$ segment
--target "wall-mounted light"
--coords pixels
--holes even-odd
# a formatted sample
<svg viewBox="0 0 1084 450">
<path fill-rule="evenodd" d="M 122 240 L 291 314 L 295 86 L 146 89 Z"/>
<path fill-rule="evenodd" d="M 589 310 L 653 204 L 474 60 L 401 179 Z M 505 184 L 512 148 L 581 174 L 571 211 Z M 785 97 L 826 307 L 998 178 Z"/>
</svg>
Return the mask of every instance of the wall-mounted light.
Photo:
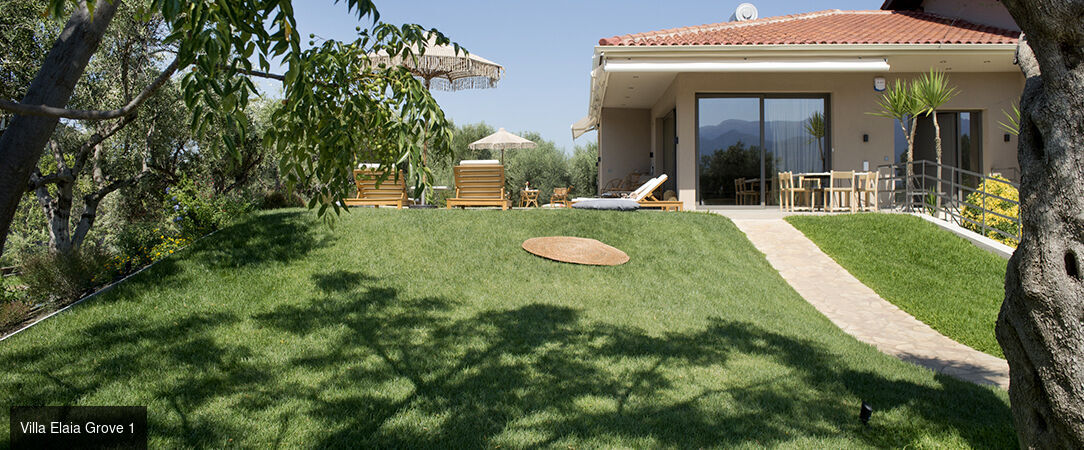
<svg viewBox="0 0 1084 450">
<path fill-rule="evenodd" d="M 864 141 L 862 142 L 869 142 L 869 135 L 867 134 L 863 134 L 862 140 Z"/>
<path fill-rule="evenodd" d="M 1010 142 L 1011 140 L 1011 134 L 1007 133 L 1005 134 L 1004 135 L 1004 142 Z"/>
<path fill-rule="evenodd" d="M 887 85 L 885 77 L 874 77 L 874 88 L 876 92 L 882 92 L 886 90 Z"/>
</svg>

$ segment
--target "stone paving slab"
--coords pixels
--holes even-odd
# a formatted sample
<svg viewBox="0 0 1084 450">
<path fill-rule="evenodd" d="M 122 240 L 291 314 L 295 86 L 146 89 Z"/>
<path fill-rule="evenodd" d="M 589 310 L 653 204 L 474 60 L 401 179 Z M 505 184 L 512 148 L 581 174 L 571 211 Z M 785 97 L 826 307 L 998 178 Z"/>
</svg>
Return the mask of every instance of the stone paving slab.
<svg viewBox="0 0 1084 450">
<path fill-rule="evenodd" d="M 974 383 L 994 385 L 1008 390 L 1009 382 L 1007 361 L 973 349 L 948 338 L 882 298 L 871 289 L 863 284 L 822 251 L 799 231 L 780 218 L 757 219 L 734 217 L 733 222 L 766 257 L 769 262 L 798 293 L 840 328 L 863 342 L 874 346 L 883 352 L 943 374 Z"/>
</svg>

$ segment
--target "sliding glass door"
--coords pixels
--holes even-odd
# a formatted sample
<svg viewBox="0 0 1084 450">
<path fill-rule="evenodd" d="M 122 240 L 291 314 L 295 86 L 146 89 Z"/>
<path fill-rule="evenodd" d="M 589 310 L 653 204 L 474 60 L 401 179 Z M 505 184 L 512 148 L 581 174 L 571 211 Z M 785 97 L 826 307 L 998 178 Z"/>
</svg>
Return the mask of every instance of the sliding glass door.
<svg viewBox="0 0 1084 450">
<path fill-rule="evenodd" d="M 701 205 L 729 205 L 749 203 L 760 204 L 759 194 L 754 202 L 745 191 L 751 189 L 750 184 L 761 177 L 762 143 L 760 98 L 732 97 L 705 97 L 698 100 L 698 156 L 699 194 Z"/>
<path fill-rule="evenodd" d="M 705 96 L 698 97 L 698 182 L 700 203 L 704 205 L 758 205 L 775 203 L 776 174 L 781 171 L 806 172 L 823 172 L 830 164 L 827 106 L 827 96 L 766 95 L 748 96 Z"/>
</svg>

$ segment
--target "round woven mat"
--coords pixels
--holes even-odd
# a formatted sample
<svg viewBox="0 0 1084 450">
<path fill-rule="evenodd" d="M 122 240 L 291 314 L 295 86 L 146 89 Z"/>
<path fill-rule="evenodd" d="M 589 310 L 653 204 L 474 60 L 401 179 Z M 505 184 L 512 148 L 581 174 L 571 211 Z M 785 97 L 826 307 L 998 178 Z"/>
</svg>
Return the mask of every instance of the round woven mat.
<svg viewBox="0 0 1084 450">
<path fill-rule="evenodd" d="M 525 250 L 540 257 L 557 261 L 576 264 L 591 265 L 614 266 L 623 264 L 629 261 L 629 257 L 625 252 L 596 240 L 592 239 L 573 237 L 559 236 L 557 237 L 539 237 L 526 240 L 522 245 Z"/>
</svg>

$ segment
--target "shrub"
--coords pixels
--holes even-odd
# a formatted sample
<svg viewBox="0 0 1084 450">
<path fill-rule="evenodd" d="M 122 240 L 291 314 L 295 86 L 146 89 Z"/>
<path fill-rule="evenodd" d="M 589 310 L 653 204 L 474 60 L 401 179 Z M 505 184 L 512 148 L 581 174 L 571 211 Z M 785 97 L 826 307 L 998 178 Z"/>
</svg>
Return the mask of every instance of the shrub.
<svg viewBox="0 0 1084 450">
<path fill-rule="evenodd" d="M 166 225 L 161 223 L 138 222 L 123 225 L 113 238 L 113 245 L 118 253 L 111 268 L 116 273 L 126 273 L 130 268 L 144 265 L 150 262 L 150 250 L 162 240 L 167 232 Z"/>
<path fill-rule="evenodd" d="M 290 192 L 284 189 L 275 189 L 264 195 L 260 202 L 260 209 L 298 208 L 306 206 L 304 199 L 295 192 Z"/>
<path fill-rule="evenodd" d="M 177 251 L 184 248 L 192 242 L 191 238 L 180 236 L 175 237 L 167 236 L 162 236 L 162 241 L 150 249 L 148 257 L 152 262 L 167 257 Z"/>
<path fill-rule="evenodd" d="M 0 329 L 7 329 L 22 322 L 28 318 L 32 309 L 29 304 L 22 300 L 0 301 Z"/>
<path fill-rule="evenodd" d="M 239 195 L 217 195 L 206 189 L 202 189 L 189 179 L 185 179 L 175 187 L 166 189 L 167 216 L 178 226 L 183 236 L 193 239 L 200 237 L 229 225 L 235 221 L 244 217 L 254 209 L 254 202 Z"/>
<path fill-rule="evenodd" d="M 111 275 L 107 269 L 110 256 L 104 249 L 96 245 L 86 245 L 79 250 L 68 254 L 45 252 L 26 258 L 22 269 L 21 278 L 27 286 L 27 294 L 30 299 L 50 303 L 61 303 L 79 298 L 90 289 L 111 279 Z"/>
<path fill-rule="evenodd" d="M 992 197 L 986 197 L 985 202 L 986 209 L 1008 217 L 1019 219 L 1019 193 L 1006 179 L 998 174 L 992 174 L 991 178 L 980 184 L 976 192 L 969 195 L 966 200 L 969 205 L 964 208 L 963 216 L 981 224 L 984 220 L 982 210 L 971 205 L 983 206 L 983 192 L 1014 201 L 1015 203 Z M 985 214 L 985 227 L 996 229 L 1011 235 L 1018 236 L 1020 232 L 1018 222 L 992 214 Z M 1010 246 L 1015 247 L 1018 243 L 1016 239 L 1006 237 L 998 232 L 991 230 L 984 234 L 988 237 Z M 983 234 L 982 226 L 965 220 L 964 226 L 978 233 Z"/>
</svg>

